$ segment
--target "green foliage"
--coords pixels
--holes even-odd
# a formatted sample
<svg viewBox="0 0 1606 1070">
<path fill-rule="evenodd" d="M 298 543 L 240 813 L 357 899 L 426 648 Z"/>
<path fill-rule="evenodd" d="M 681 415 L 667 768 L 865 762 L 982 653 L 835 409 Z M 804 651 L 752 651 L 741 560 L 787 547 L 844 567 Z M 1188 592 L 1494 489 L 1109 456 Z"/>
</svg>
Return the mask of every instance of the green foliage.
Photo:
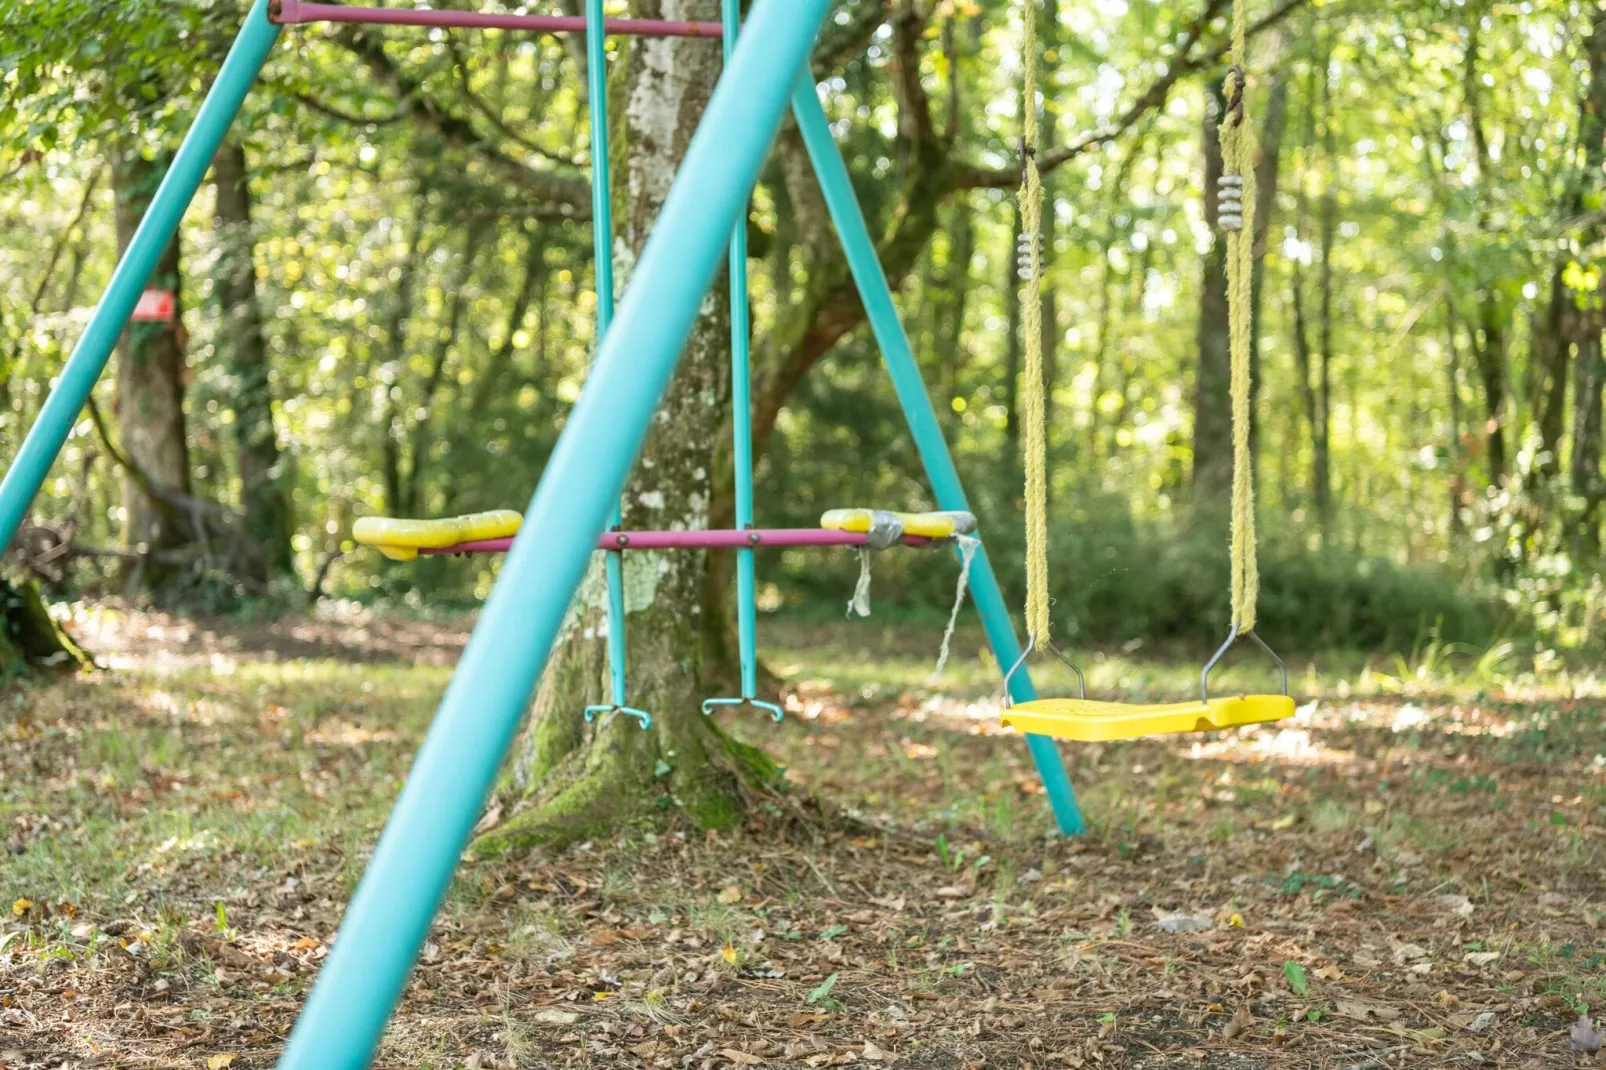
<svg viewBox="0 0 1606 1070">
<path fill-rule="evenodd" d="M 1052 589 L 1056 627 L 1072 646 L 1178 642 L 1197 647 L 1220 642 L 1226 631 L 1228 562 L 1224 524 L 1199 521 L 1186 525 L 1162 518 L 1139 520 L 1121 499 L 1067 496 L 1055 507 L 1052 534 Z M 1261 632 L 1285 650 L 1410 650 L 1428 634 L 1482 647 L 1499 635 L 1510 616 L 1492 586 L 1485 589 L 1446 566 L 1400 564 L 1348 550 L 1312 550 L 1287 533 L 1271 532 L 1262 544 Z M 913 553 L 901 556 L 882 554 L 875 561 L 874 608 L 901 619 L 940 620 L 951 605 L 958 566 L 948 554 Z M 797 554 L 762 560 L 761 575 L 790 594 L 785 607 L 799 614 L 836 611 L 852 588 L 857 565 L 850 555 L 823 563 Z M 1023 590 L 1022 551 L 1018 533 L 1006 529 L 989 541 L 991 559 L 1009 593 Z"/>
<path fill-rule="evenodd" d="M 819 985 L 809 992 L 805 999 L 805 1003 L 809 1005 L 823 1004 L 829 1007 L 837 1005 L 829 998 L 839 978 L 838 972 L 833 972 Z"/>
<path fill-rule="evenodd" d="M 1586 179 L 1582 126 L 1591 81 L 1587 10 L 1545 4 L 1490 17 L 1427 0 L 1340 10 L 1329 3 L 1289 6 L 1254 43 L 1251 115 L 1266 119 L 1274 87 L 1286 89 L 1285 130 L 1263 264 L 1256 426 L 1262 526 L 1262 633 L 1289 651 L 1334 647 L 1406 652 L 1430 635 L 1480 647 L 1526 632 L 1587 648 L 1606 622 L 1597 502 L 1584 490 L 1544 489 L 1537 445 L 1552 280 L 1581 305 L 1600 279 L 1599 194 Z M 441 513 L 524 505 L 579 392 L 593 341 L 582 82 L 564 42 L 515 34 L 428 34 L 408 30 L 287 30 L 239 124 L 253 172 L 256 271 L 303 585 L 332 562 L 323 591 L 422 610 L 474 604 L 490 590 L 492 558 L 395 564 L 351 550 L 350 525 L 369 512 Z M 1218 642 L 1226 627 L 1225 526 L 1191 489 L 1201 277 L 1209 238 L 1200 213 L 1206 89 L 1219 20 L 1156 104 L 1052 173 L 1054 613 L 1066 645 Z M 1012 601 L 1021 593 L 1012 302 L 1018 24 L 1013 3 L 915 5 L 930 20 L 914 43 L 936 145 L 910 141 L 917 126 L 892 33 L 821 38 L 832 117 L 874 232 L 888 234 L 900 307 L 989 547 Z M 91 189 L 115 143 L 173 141 L 191 115 L 247 5 L 245 0 L 0 0 L 0 464 L 8 459 L 110 272 L 115 251 L 108 182 Z M 839 338 L 784 399 L 758 471 L 758 523 L 812 526 L 824 508 L 931 505 L 918 459 L 868 334 L 817 289 L 843 277 L 829 232 L 812 233 L 808 187 L 778 151 L 754 196 L 753 314 L 761 395 L 812 332 Z M 1197 12 L 1187 4 L 1058 5 L 1045 101 L 1057 145 L 1116 122 L 1170 68 Z M 230 321 L 214 292 L 221 249 L 204 191 L 184 230 L 189 422 L 196 493 L 225 504 L 245 499 L 231 440 L 236 382 L 222 357 Z M 85 423 L 37 508 L 86 545 L 118 542 L 121 477 Z M 761 558 L 765 606 L 788 614 L 836 616 L 852 588 L 853 555 L 794 550 Z M 876 560 L 878 615 L 936 621 L 947 616 L 956 569 L 945 554 L 891 552 Z M 1297 359 L 1295 293 L 1308 342 L 1332 348 L 1330 420 L 1333 515 L 1318 515 L 1307 376 Z M 1479 345 L 1501 330 L 1497 414 L 1512 459 L 1504 481 L 1492 472 Z M 1330 202 L 1330 308 L 1319 300 L 1319 215 Z M 1567 412 L 1559 466 L 1570 489 L 1580 413 Z M 73 581 L 92 590 L 110 577 L 84 563 Z"/>
</svg>

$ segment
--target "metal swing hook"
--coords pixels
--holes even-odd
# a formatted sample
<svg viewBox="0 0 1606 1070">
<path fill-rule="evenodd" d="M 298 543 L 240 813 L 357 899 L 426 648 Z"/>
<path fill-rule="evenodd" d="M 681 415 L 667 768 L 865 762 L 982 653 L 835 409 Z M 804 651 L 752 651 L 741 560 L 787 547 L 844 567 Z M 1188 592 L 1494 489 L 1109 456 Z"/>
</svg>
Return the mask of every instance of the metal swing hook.
<svg viewBox="0 0 1606 1070">
<path fill-rule="evenodd" d="M 1013 701 L 1009 688 L 1009 684 L 1012 678 L 1020 669 L 1036 647 L 1036 633 L 1029 633 L 1027 643 L 1021 654 L 1007 672 L 1003 680 L 1004 692 L 1004 709 L 1013 707 Z M 1087 694 L 1085 676 L 1082 670 L 1051 642 L 1045 642 L 1044 646 L 1050 652 L 1075 674 L 1078 681 L 1080 699 L 1086 700 Z"/>
<path fill-rule="evenodd" d="M 703 701 L 701 709 L 704 716 L 710 716 L 718 707 L 749 707 L 769 713 L 775 723 L 784 720 L 784 709 L 779 705 L 748 696 L 728 698 L 710 698 Z"/>
<path fill-rule="evenodd" d="M 1238 622 L 1234 621 L 1226 639 L 1201 670 L 1201 698 L 1206 703 L 1210 702 L 1209 685 L 1210 673 L 1232 647 L 1242 638 L 1252 639 L 1276 664 L 1280 673 L 1281 693 L 1285 697 L 1289 695 L 1288 674 L 1286 665 L 1276 652 L 1252 630 L 1240 633 Z"/>
<path fill-rule="evenodd" d="M 646 711 L 620 704 L 599 705 L 587 706 L 584 711 L 584 720 L 589 723 L 595 721 L 598 716 L 606 716 L 620 714 L 636 719 L 643 731 L 650 730 L 653 723 L 652 715 Z"/>
</svg>

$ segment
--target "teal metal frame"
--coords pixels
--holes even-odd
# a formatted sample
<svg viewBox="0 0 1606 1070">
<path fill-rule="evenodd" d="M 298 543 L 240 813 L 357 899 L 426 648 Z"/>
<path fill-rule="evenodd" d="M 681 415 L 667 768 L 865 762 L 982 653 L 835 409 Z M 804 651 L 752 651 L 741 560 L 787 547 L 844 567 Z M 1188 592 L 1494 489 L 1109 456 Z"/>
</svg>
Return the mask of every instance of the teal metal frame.
<svg viewBox="0 0 1606 1070">
<path fill-rule="evenodd" d="M 735 496 L 735 529 L 750 532 L 754 527 L 754 509 L 750 382 L 751 378 L 751 320 L 748 277 L 747 203 L 731 232 L 728 269 L 730 285 L 733 465 Z M 705 699 L 701 708 L 706 716 L 719 708 L 748 706 L 768 712 L 777 723 L 785 717 L 781 706 L 757 698 L 756 601 L 756 573 L 753 547 L 736 549 L 738 638 L 741 696 Z M 722 0 L 724 57 L 728 64 L 737 46 L 740 29 L 740 0 Z"/>
<path fill-rule="evenodd" d="M 509 553 L 279 1064 L 285 1070 L 356 1070 L 368 1066 L 516 731 L 602 531 L 617 518 L 618 499 L 724 252 L 744 280 L 746 203 L 788 103 L 796 115 L 869 317 L 941 509 L 965 510 L 968 504 L 808 69 L 808 55 L 832 0 L 755 0 L 739 44 L 727 24 L 729 59 L 621 303 L 612 310 L 611 246 L 598 237 L 599 340 L 591 372 L 555 447 Z M 264 0 L 256 1 L 92 318 L 0 486 L 0 548 L 8 546 L 67 436 L 257 74 L 280 36 Z M 970 575 L 977 608 L 999 664 L 1012 664 L 1021 651 L 986 553 L 978 549 Z M 1027 737 L 1061 831 L 1075 835 L 1086 828 L 1053 741 Z M 756 671 L 749 557 L 742 623 L 744 699 L 751 696 Z M 593 124 L 603 141 L 593 182 L 601 224 L 608 224 L 606 122 Z M 746 353 L 746 284 L 733 310 L 733 352 Z M 598 33 L 589 42 L 593 101 L 604 99 Z M 747 430 L 746 374 L 737 376 L 738 435 Z M 752 523 L 750 436 L 745 501 L 739 502 L 738 524 Z M 1015 701 L 1036 697 L 1026 672 L 1008 682 Z M 623 607 L 610 589 L 611 635 L 623 636 Z M 623 653 L 613 661 L 616 699 L 622 695 Z"/>
<path fill-rule="evenodd" d="M 792 108 L 865 309 L 919 453 L 939 509 L 970 512 L 968 502 L 899 315 L 845 163 L 833 137 L 812 78 L 805 67 L 793 90 Z M 991 648 L 1001 667 L 1017 664 L 1021 651 L 1009 613 L 984 545 L 977 546 L 971 565 L 970 588 Z M 1027 735 L 1027 743 L 1060 830 L 1065 836 L 1085 834 L 1086 824 L 1056 742 L 1047 736 Z M 1007 683 L 1013 702 L 1029 701 L 1038 697 L 1028 672 L 1018 671 Z"/>
<path fill-rule="evenodd" d="M 606 36 L 603 0 L 585 0 L 586 42 L 589 121 L 591 128 L 594 275 L 597 301 L 593 360 L 613 321 L 616 300 L 613 264 L 613 230 L 611 204 L 610 130 L 608 125 Z M 651 729 L 652 714 L 627 704 L 627 632 L 622 551 L 607 550 L 604 562 L 607 599 L 607 638 L 610 679 L 610 704 L 587 706 L 583 712 L 587 721 L 615 712 L 635 718 L 643 730 Z M 616 499 L 608 520 L 608 531 L 622 527 L 622 503 Z"/>
</svg>

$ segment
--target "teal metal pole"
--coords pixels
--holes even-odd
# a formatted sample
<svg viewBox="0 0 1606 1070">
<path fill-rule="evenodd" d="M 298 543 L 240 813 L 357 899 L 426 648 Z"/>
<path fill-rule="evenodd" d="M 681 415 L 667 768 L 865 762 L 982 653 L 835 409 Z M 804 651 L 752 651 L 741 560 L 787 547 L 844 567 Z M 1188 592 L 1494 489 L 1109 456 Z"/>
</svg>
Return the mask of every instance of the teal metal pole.
<svg viewBox="0 0 1606 1070">
<path fill-rule="evenodd" d="M 612 256 L 611 173 L 607 99 L 606 24 L 602 0 L 586 0 L 586 35 L 589 115 L 591 130 L 594 257 L 597 302 L 594 352 L 599 349 L 612 321 L 615 309 L 615 289 Z M 627 707 L 627 651 L 622 552 L 608 551 L 605 558 L 611 706 L 588 708 L 588 717 L 609 710 L 620 710 L 637 717 L 644 727 L 650 727 L 650 714 Z M 622 523 L 621 505 L 617 499 L 608 520 L 609 529 L 617 529 Z"/>
<path fill-rule="evenodd" d="M 735 528 L 748 531 L 753 526 L 753 466 L 751 436 L 750 358 L 751 329 L 747 267 L 746 205 L 731 233 L 729 259 L 731 310 L 731 350 L 734 471 L 735 477 Z M 737 549 L 738 627 L 742 697 L 750 701 L 756 697 L 756 585 L 754 551 L 750 548 Z M 740 29 L 740 0 L 722 0 L 724 53 L 728 63 L 735 50 Z"/>
<path fill-rule="evenodd" d="M 267 19 L 268 0 L 256 0 L 232 48 L 117 267 L 97 307 L 0 486 L 0 553 L 9 545 L 98 380 L 165 247 L 169 244 L 254 80 L 278 38 L 281 29 Z"/>
<path fill-rule="evenodd" d="M 735 493 L 735 529 L 742 532 L 753 529 L 753 466 L 751 441 L 750 356 L 751 325 L 747 268 L 746 204 L 731 233 L 728 272 L 731 307 L 731 350 L 733 462 Z M 754 552 L 751 546 L 737 547 L 737 602 L 741 693 L 739 697 L 706 699 L 701 706 L 706 715 L 718 708 L 750 706 L 768 712 L 777 722 L 785 718 L 781 706 L 757 699 L 756 590 Z M 738 43 L 740 28 L 740 0 L 722 0 L 722 28 L 725 61 L 729 63 Z"/>
<path fill-rule="evenodd" d="M 969 506 L 887 282 L 845 164 L 835 142 L 811 77 L 806 70 L 795 85 L 792 106 L 858 289 L 940 509 L 968 511 Z M 972 594 L 993 652 L 1001 666 L 1013 666 L 1022 654 L 1002 593 L 984 547 L 978 548 L 971 566 L 970 583 Z M 1084 834 L 1086 825 L 1056 743 L 1046 736 L 1027 735 L 1027 743 L 1061 832 L 1068 836 Z M 1036 699 L 1035 688 L 1026 671 L 1018 671 L 1010 681 L 1010 694 L 1016 702 Z"/>
<path fill-rule="evenodd" d="M 831 0 L 756 0 L 740 46 L 719 82 L 581 394 L 567 422 L 414 766 L 281 1060 L 282 1070 L 358 1070 L 367 1066 L 525 710 L 555 637 L 684 347 L 733 226 L 754 183 L 787 102 L 795 72 L 802 68 Z"/>
</svg>

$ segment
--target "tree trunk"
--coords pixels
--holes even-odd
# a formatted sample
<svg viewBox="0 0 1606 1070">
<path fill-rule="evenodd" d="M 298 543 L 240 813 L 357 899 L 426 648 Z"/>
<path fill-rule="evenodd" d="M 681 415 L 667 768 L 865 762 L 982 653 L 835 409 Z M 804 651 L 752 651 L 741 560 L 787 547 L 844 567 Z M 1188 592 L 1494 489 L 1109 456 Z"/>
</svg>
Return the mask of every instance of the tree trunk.
<svg viewBox="0 0 1606 1070">
<path fill-rule="evenodd" d="M 92 664 L 87 655 L 55 625 L 37 589 L 33 585 L 13 586 L 0 576 L 0 679 L 26 672 L 38 667 L 80 668 Z"/>
<path fill-rule="evenodd" d="M 1508 474 L 1508 449 L 1506 436 L 1507 380 L 1507 321 L 1509 313 L 1494 281 L 1486 277 L 1479 280 L 1477 319 L 1473 336 L 1473 347 L 1485 401 L 1489 487 L 1503 487 Z M 1479 73 L 1482 12 L 1475 12 L 1469 23 L 1463 61 L 1463 91 L 1480 188 L 1479 230 L 1487 234 L 1492 228 L 1491 190 L 1497 177 L 1493 172 L 1493 159 L 1483 117 Z"/>
<path fill-rule="evenodd" d="M 1331 101 L 1330 63 L 1324 62 L 1322 66 L 1322 139 L 1324 178 L 1318 213 L 1320 267 L 1319 272 L 1319 315 L 1318 338 L 1319 361 L 1316 390 L 1319 435 L 1313 469 L 1315 501 L 1325 546 L 1333 543 L 1331 434 L 1334 309 L 1334 257 L 1338 219 L 1337 203 L 1338 163 L 1336 148 L 1336 124 Z M 1324 52 L 1324 60 L 1331 55 Z"/>
<path fill-rule="evenodd" d="M 428 228 L 430 208 L 428 191 L 431 178 L 420 177 L 415 199 L 415 215 L 406 253 L 401 265 L 385 330 L 388 372 L 382 368 L 381 381 L 387 384 L 386 398 L 380 419 L 386 435 L 381 445 L 381 466 L 387 512 L 394 516 L 404 516 L 406 510 L 402 449 L 405 433 L 401 412 L 404 389 L 399 379 L 406 366 L 408 335 L 413 309 L 413 293 L 418 273 L 422 265 L 425 233 Z"/>
<path fill-rule="evenodd" d="M 1020 452 L 1020 378 L 1023 358 L 1021 332 L 1022 311 L 1021 302 L 1021 285 L 1016 258 L 1023 227 L 1022 214 L 1018 202 L 1013 202 L 1010 235 L 1011 242 L 1004 258 L 1002 286 L 1006 317 L 1004 382 L 1005 433 L 1006 447 L 1003 456 L 1005 471 L 1016 471 L 1022 462 Z"/>
<path fill-rule="evenodd" d="M 1447 447 L 1447 459 L 1450 475 L 1448 528 L 1452 542 L 1464 531 L 1463 510 L 1469 503 L 1467 496 L 1466 464 L 1462 438 L 1461 386 L 1462 378 L 1458 339 L 1458 319 L 1452 294 L 1446 292 L 1446 380 L 1449 414 L 1449 431 Z"/>
<path fill-rule="evenodd" d="M 1232 451 L 1230 405 L 1230 341 L 1225 242 L 1217 232 L 1204 261 L 1197 335 L 1198 354 L 1195 389 L 1193 449 L 1193 490 L 1196 498 L 1208 499 L 1227 493 L 1232 480 Z M 1217 217 L 1216 192 L 1223 167 L 1217 124 L 1225 103 L 1223 80 L 1217 78 L 1209 85 L 1202 134 L 1205 153 L 1204 200 L 1206 223 L 1214 233 Z"/>
<path fill-rule="evenodd" d="M 1602 471 L 1602 423 L 1603 389 L 1606 385 L 1606 367 L 1603 363 L 1600 325 L 1597 312 L 1590 311 L 1589 318 L 1595 321 L 1592 329 L 1579 334 L 1574 364 L 1574 409 L 1571 478 L 1573 493 L 1582 502 L 1579 516 L 1574 525 L 1575 558 L 1585 562 L 1596 558 L 1600 550 L 1600 517 L 1606 497 L 1606 483 Z M 1599 302 L 1603 295 L 1597 292 L 1594 299 Z"/>
<path fill-rule="evenodd" d="M 1052 463 L 1056 445 L 1054 399 L 1054 389 L 1057 378 L 1060 337 L 1058 292 L 1052 267 L 1056 259 L 1057 221 L 1057 172 L 1051 172 L 1044 177 L 1044 206 L 1040 247 L 1044 274 L 1040 295 L 1040 333 L 1043 356 L 1043 386 L 1046 452 Z M 1058 145 L 1058 128 L 1062 109 L 1055 79 L 1065 50 L 1061 48 L 1060 0 L 1045 0 L 1041 18 L 1042 72 L 1048 91 L 1045 95 L 1038 151 L 1047 154 Z M 1048 488 L 1051 495 L 1053 483 L 1050 479 Z"/>
<path fill-rule="evenodd" d="M 1568 378 L 1574 341 L 1573 318 L 1574 304 L 1564 280 L 1566 263 L 1557 265 L 1553 273 L 1550 298 L 1542 320 L 1537 322 L 1532 332 L 1534 392 L 1539 448 L 1532 483 L 1536 497 L 1548 500 L 1550 487 L 1561 472 L 1561 443 L 1565 425 Z"/>
<path fill-rule="evenodd" d="M 188 495 L 191 487 L 184 404 L 187 375 L 181 319 L 182 303 L 178 299 L 171 322 L 132 323 L 122 341 L 117 380 L 117 413 L 122 446 L 131 461 L 156 485 Z M 127 149 L 114 161 L 117 238 L 120 254 L 125 251 L 173 157 L 165 149 L 149 160 L 136 149 Z M 177 513 L 148 497 L 135 480 L 125 477 L 122 500 L 125 545 L 140 551 L 172 549 L 188 541 L 189 534 Z M 172 291 L 177 299 L 180 289 L 180 249 L 177 234 L 161 255 L 148 285 L 152 289 Z M 146 563 L 135 565 L 129 581 L 149 591 L 163 586 L 172 576 L 170 568 Z"/>
<path fill-rule="evenodd" d="M 1273 35 L 1271 81 L 1262 115 L 1250 117 L 1258 120 L 1260 156 L 1255 166 L 1256 196 L 1251 294 L 1251 331 L 1250 434 L 1252 463 L 1258 463 L 1260 433 L 1259 402 L 1262 392 L 1260 345 L 1265 262 L 1264 258 L 1278 191 L 1283 136 L 1286 126 L 1289 86 L 1279 61 L 1283 53 L 1284 35 L 1279 31 Z"/>
<path fill-rule="evenodd" d="M 399 479 L 403 515 L 418 516 L 426 511 L 423 489 L 438 418 L 436 410 L 439 392 L 446 379 L 447 366 L 462 328 L 465 309 L 470 299 L 470 286 L 477 254 L 488 223 L 483 220 L 478 220 L 463 229 L 463 247 L 455 276 L 449 281 L 450 291 L 447 320 L 436 336 L 429 374 L 422 385 L 420 396 L 412 406 L 416 414 L 411 430 L 406 437 L 406 466 Z"/>
<path fill-rule="evenodd" d="M 1557 268 L 1557 280 L 1568 299 L 1562 344 L 1575 346 L 1573 444 L 1570 475 L 1574 494 L 1582 501 L 1582 510 L 1574 524 L 1573 537 L 1577 555 L 1592 558 L 1599 555 L 1601 511 L 1606 501 L 1606 476 L 1602 472 L 1602 406 L 1606 375 L 1602 355 L 1602 333 L 1606 326 L 1602 303 L 1606 288 L 1598 287 L 1594 293 L 1577 292 L 1563 282 L 1567 264 Z M 1569 215 L 1583 215 L 1586 194 L 1598 196 L 1597 187 L 1606 153 L 1606 5 L 1597 5 L 1591 34 L 1586 47 L 1590 72 L 1589 89 L 1579 100 L 1581 142 L 1584 148 L 1583 166 L 1575 186 Z M 1576 239 L 1580 251 L 1597 247 L 1604 228 L 1596 211 Z"/>
<path fill-rule="evenodd" d="M 588 726 L 581 709 L 606 697 L 606 635 L 600 567 L 593 567 L 552 653 L 536 699 L 532 719 L 516 751 L 514 789 L 524 808 L 480 840 L 479 850 L 497 852 L 567 842 L 669 806 L 703 827 L 731 826 L 743 817 L 750 789 L 771 782 L 776 768 L 762 753 L 729 739 L 699 708 L 708 691 L 698 616 L 709 557 L 701 552 L 626 554 L 625 585 L 630 646 L 629 703 L 651 711 L 655 722 L 649 732 L 622 715 L 604 715 Z M 624 525 L 639 528 L 704 528 L 708 522 L 716 444 L 726 424 L 729 401 L 729 293 L 721 277 L 706 300 L 624 496 Z M 639 255 L 720 72 L 719 52 L 696 40 L 644 39 L 633 42 L 624 61 L 624 116 L 619 191 L 621 232 L 615 246 L 624 269 Z M 709 21 L 720 17 L 717 0 L 634 0 L 632 15 Z"/>
<path fill-rule="evenodd" d="M 1507 401 L 1506 354 L 1506 334 L 1502 302 L 1493 285 L 1487 283 L 1479 294 L 1477 329 L 1474 334 L 1473 347 L 1485 401 L 1485 426 L 1489 487 L 1504 486 L 1508 472 L 1508 462 L 1505 424 Z"/>
<path fill-rule="evenodd" d="M 965 365 L 964 330 L 972 286 L 971 262 L 975 253 L 975 228 L 971 200 L 965 197 L 957 197 L 950 203 L 949 254 L 941 295 L 936 295 L 938 303 L 934 319 L 938 326 L 934 347 L 938 365 L 940 389 L 937 412 L 952 435 L 958 416 L 951 403 L 960 391 L 960 377 Z"/>
<path fill-rule="evenodd" d="M 249 168 L 243 145 L 237 140 L 226 141 L 214 159 L 216 194 L 216 237 L 220 248 L 216 283 L 223 325 L 218 338 L 231 375 L 234 420 L 232 429 L 241 489 L 241 507 L 249 540 L 259 551 L 259 559 L 251 563 L 252 579 L 264 583 L 274 576 L 293 572 L 291 507 L 274 420 L 269 362 L 254 263 L 253 199 L 249 186 Z"/>
</svg>

